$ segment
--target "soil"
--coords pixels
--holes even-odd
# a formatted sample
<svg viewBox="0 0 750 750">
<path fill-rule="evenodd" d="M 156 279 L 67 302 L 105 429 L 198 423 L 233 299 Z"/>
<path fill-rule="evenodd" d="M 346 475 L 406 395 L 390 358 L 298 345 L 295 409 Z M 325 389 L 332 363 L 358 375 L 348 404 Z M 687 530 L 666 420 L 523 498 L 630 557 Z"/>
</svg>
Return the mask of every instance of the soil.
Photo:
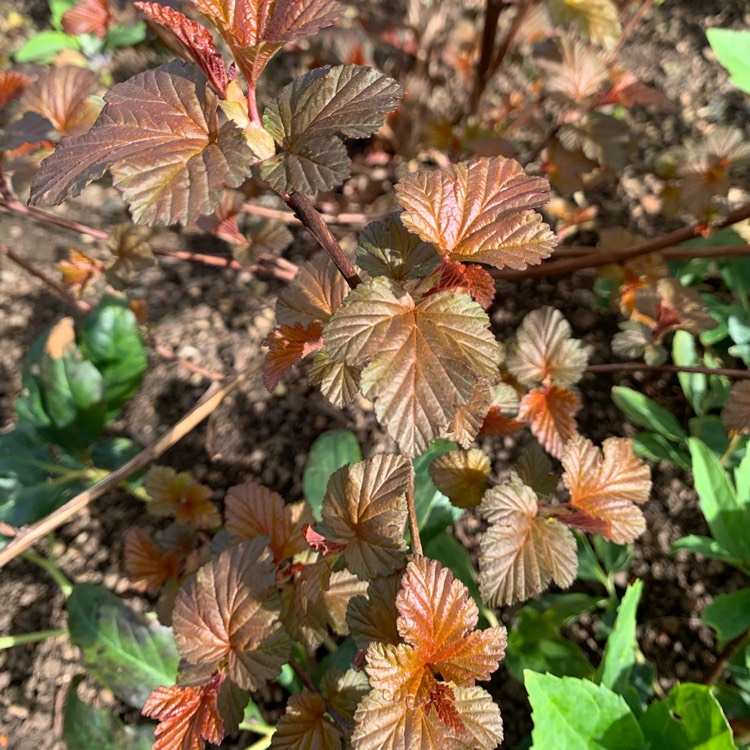
<svg viewBox="0 0 750 750">
<path fill-rule="evenodd" d="M 229 486 L 247 480 L 260 480 L 292 502 L 302 498 L 301 475 L 311 444 L 323 430 L 352 428 L 371 454 L 388 444 L 365 402 L 341 411 L 334 408 L 308 383 L 304 370 L 298 369 L 271 395 L 257 382 L 247 383 L 221 405 L 214 415 L 159 459 L 161 463 L 192 474 L 213 488 L 217 502 Z M 666 691 L 678 680 L 700 681 L 714 660 L 714 634 L 701 624 L 700 613 L 715 596 L 747 584 L 738 573 L 720 563 L 685 554 L 669 556 L 670 545 L 683 535 L 708 533 L 688 475 L 665 462 L 653 467 L 654 493 L 645 509 L 648 530 L 636 543 L 632 565 L 619 582 L 621 589 L 630 577 L 645 580 L 639 615 L 639 640 L 644 656 L 658 668 L 660 686 Z M 639 154 L 635 164 L 648 165 L 657 152 L 716 121 L 746 127 L 749 101 L 726 84 L 727 76 L 713 61 L 704 36 L 706 26 L 746 27 L 750 21 L 745 0 L 702 0 L 656 6 L 624 46 L 623 61 L 635 73 L 680 104 L 679 112 L 665 116 L 636 110 Z M 258 354 L 263 338 L 273 325 L 273 299 L 283 285 L 276 280 L 237 271 L 162 259 L 139 279 L 139 288 L 148 296 L 153 335 L 159 343 L 208 370 L 229 373 Z M 0 651 L 0 747 L 25 750 L 60 749 L 61 698 L 73 675 L 82 672 L 77 650 L 61 638 Z M 124 576 L 121 555 L 124 530 L 134 524 L 159 529 L 160 521 L 144 516 L 141 503 L 120 492 L 112 492 L 58 531 L 51 551 L 70 580 L 105 584 L 141 611 L 154 606 L 135 591 Z M 0 258 L 0 431 L 14 424 L 12 404 L 20 389 L 20 360 L 32 342 L 62 316 L 71 314 L 71 306 L 15 265 Z M 547 303 L 560 308 L 590 349 L 592 362 L 612 361 L 608 347 L 618 319 L 595 308 L 594 274 L 584 272 L 569 278 L 501 284 L 491 316 L 499 338 L 509 338 L 526 313 Z M 210 382 L 152 353 L 142 389 L 109 431 L 145 444 L 162 434 L 194 404 Z M 64 597 L 48 576 L 26 560 L 15 559 L 0 576 L 0 635 L 65 627 Z M 579 417 L 581 432 L 598 443 L 610 435 L 634 434 L 609 399 L 611 385 L 623 384 L 640 389 L 683 418 L 688 412 L 676 381 L 671 376 L 590 374 L 580 383 L 586 407 Z M 635 168 L 626 169 L 617 191 L 590 197 L 600 205 L 600 226 L 623 226 L 651 237 L 674 227 L 643 208 L 655 186 Z M 0 239 L 40 267 L 48 269 L 74 245 L 96 252 L 95 246 L 79 236 L 3 212 L 0 216 Z M 516 748 L 531 729 L 526 691 L 501 667 L 489 687 L 504 715 L 507 748 Z M 127 217 L 115 191 L 99 184 L 58 211 L 63 216 L 108 228 Z M 355 161 L 355 187 L 364 187 L 337 197 L 344 210 L 358 211 L 371 201 L 373 211 L 387 207 L 392 168 L 368 167 Z M 483 439 L 498 476 L 507 471 L 529 437 Z M 595 618 L 585 618 L 566 632 L 597 663 L 603 644 L 595 635 Z M 88 678 L 82 686 L 81 697 L 125 713 L 114 697 Z M 31 17 L 37 29 L 44 25 L 44 2 L 13 4 L 0 0 L 0 18 L 12 7 Z M 299 229 L 287 257 L 297 263 L 314 252 L 314 242 Z M 164 231 L 158 242 L 198 249 L 198 237 Z M 470 514 L 455 533 L 475 549 L 477 525 Z M 226 741 L 224 747 L 245 748 L 250 742 L 250 735 Z M 352 246 L 352 233 L 338 231 L 345 246 Z M 505 623 L 512 621 L 513 610 L 499 613 Z M 602 593 L 578 582 L 574 589 Z M 227 253 L 214 242 L 208 252 Z M 19 42 L 11 36 L 5 42 L 15 49 Z M 122 67 L 136 65 L 130 56 Z"/>
</svg>

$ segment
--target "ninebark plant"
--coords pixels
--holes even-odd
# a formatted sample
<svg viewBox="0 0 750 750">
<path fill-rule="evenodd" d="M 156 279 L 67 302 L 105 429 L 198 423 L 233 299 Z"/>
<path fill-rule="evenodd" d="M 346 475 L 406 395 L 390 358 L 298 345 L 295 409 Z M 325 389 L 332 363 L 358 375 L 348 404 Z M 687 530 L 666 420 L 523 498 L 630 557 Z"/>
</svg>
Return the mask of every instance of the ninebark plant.
<svg viewBox="0 0 750 750">
<path fill-rule="evenodd" d="M 587 364 L 587 354 L 558 310 L 547 308 L 530 314 L 507 349 L 494 337 L 486 311 L 494 297 L 494 280 L 486 268 L 523 270 L 551 256 L 557 240 L 537 210 L 548 201 L 549 184 L 506 157 L 481 158 L 407 175 L 395 188 L 400 210 L 365 227 L 353 267 L 322 222 L 307 196 L 339 186 L 350 174 L 345 138 L 365 138 L 378 130 L 403 96 L 397 83 L 374 69 L 353 65 L 318 68 L 291 82 L 260 113 L 256 85 L 270 58 L 288 42 L 333 24 L 344 8 L 334 0 L 191 0 L 195 8 L 222 38 L 234 60 L 227 66 L 208 28 L 157 2 L 135 3 L 149 18 L 172 32 L 191 61 L 170 62 L 112 87 L 91 130 L 71 133 L 43 163 L 32 184 L 32 203 L 61 203 L 109 170 L 138 224 L 184 224 L 216 211 L 225 191 L 256 175 L 289 204 L 326 251 L 304 265 L 277 303 L 278 326 L 269 337 L 264 382 L 272 390 L 291 367 L 309 357 L 311 378 L 334 404 L 344 407 L 360 393 L 373 401 L 376 415 L 399 449 L 338 469 L 330 479 L 318 524 L 305 502 L 287 506 L 277 494 L 255 483 L 231 488 L 227 496 L 223 531 L 213 540 L 209 561 L 202 529 L 215 530 L 222 522 L 205 489 L 171 470 L 153 470 L 146 481 L 152 509 L 194 529 L 166 536 L 161 547 L 139 531 L 128 534 L 127 570 L 154 590 L 179 588 L 170 617 L 182 662 L 178 684 L 155 689 L 142 710 L 158 720 L 156 749 L 200 748 L 236 730 L 249 696 L 293 661 L 293 641 L 314 650 L 330 635 L 351 633 L 359 651 L 347 673 L 331 671 L 291 699 L 273 737 L 272 748 L 338 748 L 345 741 L 358 750 L 389 748 L 494 748 L 503 740 L 500 710 L 479 683 L 488 680 L 503 658 L 507 634 L 501 625 L 478 630 L 478 606 L 448 568 L 423 556 L 415 510 L 412 460 L 440 436 L 451 435 L 466 449 L 443 456 L 431 467 L 434 480 L 459 506 L 477 505 L 489 525 L 481 540 L 480 585 L 483 602 L 492 607 L 527 599 L 554 583 L 570 586 L 578 564 L 572 527 L 626 543 L 645 529 L 640 507 L 650 493 L 649 471 L 625 439 L 611 438 L 600 449 L 577 433 L 575 414 L 583 404 L 575 388 Z M 564 491 L 556 494 L 550 463 L 541 451 L 528 453 L 508 483 L 490 487 L 488 457 L 471 446 L 478 433 L 507 435 L 528 425 L 548 453 L 562 460 Z"/>
</svg>

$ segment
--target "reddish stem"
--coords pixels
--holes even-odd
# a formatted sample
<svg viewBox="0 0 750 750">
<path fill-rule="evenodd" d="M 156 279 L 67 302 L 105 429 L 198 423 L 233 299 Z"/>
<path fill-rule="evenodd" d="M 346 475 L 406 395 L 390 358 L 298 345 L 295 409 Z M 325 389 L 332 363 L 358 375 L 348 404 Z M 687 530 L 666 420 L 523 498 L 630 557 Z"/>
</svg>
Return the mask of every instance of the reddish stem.
<svg viewBox="0 0 750 750">
<path fill-rule="evenodd" d="M 101 230 L 73 221 L 58 216 L 24 204 L 11 198 L 4 197 L 0 197 L 0 205 L 13 212 L 45 223 L 54 225 L 96 238 L 105 240 L 109 238 L 109 234 L 105 231 Z"/>
<path fill-rule="evenodd" d="M 313 693 L 320 694 L 320 692 L 308 674 L 304 671 L 299 663 L 291 656 L 288 662 L 291 668 L 306 688 Z M 352 728 L 347 721 L 332 705 L 327 699 L 324 699 L 327 711 L 345 735 L 348 736 Z"/>
</svg>

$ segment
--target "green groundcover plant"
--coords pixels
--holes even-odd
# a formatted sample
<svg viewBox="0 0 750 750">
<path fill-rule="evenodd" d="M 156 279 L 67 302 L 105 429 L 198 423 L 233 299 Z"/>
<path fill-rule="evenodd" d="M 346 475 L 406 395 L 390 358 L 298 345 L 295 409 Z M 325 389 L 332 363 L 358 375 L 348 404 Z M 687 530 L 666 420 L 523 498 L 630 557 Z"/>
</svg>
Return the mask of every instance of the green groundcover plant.
<svg viewBox="0 0 750 750">
<path fill-rule="evenodd" d="M 242 208 L 250 194 L 276 194 L 314 236 L 323 251 L 305 261 L 279 296 L 261 375 L 270 392 L 303 360 L 310 380 L 340 409 L 367 398 L 392 444 L 386 452 L 368 456 L 351 432 L 325 433 L 313 446 L 303 478 L 305 499 L 290 504 L 272 489 L 251 481 L 227 489 L 221 509 L 190 474 L 154 464 L 127 488 L 169 523 L 156 538 L 132 528 L 124 539 L 127 576 L 157 599 L 158 620 L 141 617 L 101 586 L 69 584 L 52 560 L 26 553 L 53 574 L 67 596 L 68 632 L 90 674 L 154 724 L 122 725 L 116 716 L 79 700 L 77 677 L 67 691 L 62 732 L 69 747 L 199 749 L 244 729 L 260 735 L 253 748 L 491 750 L 504 739 L 500 709 L 484 686 L 501 664 L 529 691 L 533 748 L 736 748 L 748 740 L 748 589 L 719 596 L 702 616 L 717 633 L 719 670 L 707 684 L 678 684 L 665 696 L 637 646 L 636 617 L 643 583 L 632 581 L 620 600 L 613 576 L 627 569 L 631 545 L 644 530 L 652 483 L 645 457 L 691 468 L 712 538 L 689 536 L 674 545 L 750 571 L 749 379 L 728 364 L 750 362 L 747 260 L 713 251 L 746 243 L 731 227 L 750 216 L 748 208 L 729 211 L 729 188 L 750 153 L 741 131 L 726 127 L 663 153 L 653 168 L 663 181 L 663 214 L 696 219 L 670 257 L 673 237 L 655 246 L 621 229 L 602 230 L 596 256 L 547 262 L 561 239 L 580 230 L 597 213 L 569 197 L 617 176 L 634 147 L 627 109 L 673 105 L 614 61 L 624 33 L 617 2 L 517 2 L 505 45 L 494 46 L 494 27 L 504 4 L 488 2 L 471 101 L 480 113 L 485 90 L 514 42 L 533 76 L 526 95 L 507 100 L 505 129 L 490 119 L 434 122 L 419 137 L 457 156 L 413 165 L 394 185 L 394 211 L 364 226 L 351 261 L 312 202 L 317 193 L 335 191 L 351 177 L 349 144 L 390 128 L 398 147 L 399 118 L 416 117 L 400 82 L 359 60 L 313 68 L 259 100 L 272 59 L 287 45 L 321 33 L 345 14 L 337 0 L 192 0 L 185 12 L 152 1 L 133 4 L 183 57 L 137 74 L 95 98 L 99 77 L 84 67 L 0 73 L 0 103 L 12 108 L 2 140 L 3 206 L 52 221 L 38 206 L 63 203 L 108 173 L 137 225 L 198 225 L 234 246 L 236 266 L 252 266 L 287 249 L 290 230 L 268 218 L 242 223 Z M 26 358 L 16 428 L 0 437 L 0 528 L 7 541 L 5 562 L 25 532 L 108 475 L 142 468 L 138 446 L 102 435 L 141 384 L 150 337 L 124 291 L 157 253 L 142 227 L 121 225 L 108 238 L 108 263 L 76 250 L 58 266 L 70 296 L 104 283 L 110 290 L 78 327 L 67 317 L 36 343 Z M 550 267 L 562 271 L 601 266 L 597 290 L 623 318 L 611 349 L 638 367 L 674 369 L 694 415 L 686 428 L 672 413 L 636 390 L 616 387 L 612 399 L 643 432 L 596 445 L 579 431 L 576 415 L 586 406 L 580 379 L 597 367 L 561 312 L 549 305 L 529 313 L 509 340 L 497 340 L 488 315 L 499 279 Z M 108 4 L 87 1 L 52 17 L 65 34 L 91 34 L 107 45 L 117 33 Z M 535 440 L 500 482 L 477 437 L 512 435 L 528 429 Z M 595 611 L 607 646 L 598 666 L 563 635 L 566 623 Z M 523 164 L 507 153 L 521 112 L 544 135 Z M 253 699 L 272 680 L 283 685 L 289 696 L 277 726 L 269 725 Z M 468 511 L 482 519 L 476 563 L 450 529 Z M 716 31 L 710 40 L 740 88 L 744 73 Z M 550 587 L 569 588 L 577 578 L 602 584 L 603 595 L 546 593 Z M 495 609 L 520 603 L 507 631 Z M 711 293 L 700 286 L 711 273 L 724 283 Z M 30 209 L 13 198 L 30 181 Z"/>
</svg>

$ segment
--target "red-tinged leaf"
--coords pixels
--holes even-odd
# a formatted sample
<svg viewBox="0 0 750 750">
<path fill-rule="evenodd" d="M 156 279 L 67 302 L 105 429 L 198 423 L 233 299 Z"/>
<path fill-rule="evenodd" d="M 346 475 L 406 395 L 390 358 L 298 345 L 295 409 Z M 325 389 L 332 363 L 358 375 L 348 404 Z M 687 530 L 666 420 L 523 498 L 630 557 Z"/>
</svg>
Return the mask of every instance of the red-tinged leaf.
<svg viewBox="0 0 750 750">
<path fill-rule="evenodd" d="M 306 326 L 315 321 L 326 324 L 350 291 L 349 286 L 327 253 L 319 253 L 302 265 L 292 281 L 278 297 L 276 314 L 279 325 L 293 325 L 298 322 Z"/>
<path fill-rule="evenodd" d="M 17 97 L 35 80 L 32 77 L 15 70 L 7 70 L 0 73 L 0 109 Z"/>
<path fill-rule="evenodd" d="M 494 300 L 495 292 L 495 281 L 487 270 L 477 265 L 466 265 L 458 261 L 443 259 L 440 265 L 440 276 L 438 282 L 433 288 L 433 292 L 449 290 L 470 296 L 480 304 L 484 309 L 488 309 Z"/>
<path fill-rule="evenodd" d="M 183 586 L 176 600 L 173 616 L 175 639 L 180 655 L 190 663 L 206 669 L 217 669 L 226 663 L 227 676 L 242 689 L 255 690 L 268 680 L 274 679 L 289 656 L 291 643 L 280 621 L 281 599 L 275 586 L 276 572 L 270 552 L 263 537 L 228 548 L 201 569 Z"/>
<path fill-rule="evenodd" d="M 509 483 L 494 488 L 486 493 L 479 510 L 491 525 L 480 540 L 479 583 L 482 600 L 489 606 L 494 607 L 525 600 L 543 591 L 553 579 L 560 587 L 568 587 L 575 578 L 577 570 L 577 548 L 575 539 L 571 531 L 554 518 L 537 517 L 538 507 L 536 492 L 515 478 Z"/>
<path fill-rule="evenodd" d="M 100 39 L 104 39 L 113 19 L 108 0 L 84 0 L 64 12 L 61 18 L 62 29 L 67 34 L 74 36 L 82 34 L 91 34 Z"/>
<path fill-rule="evenodd" d="M 443 724 L 459 734 L 463 733 L 465 729 L 461 715 L 455 703 L 455 694 L 452 688 L 446 683 L 436 683 L 432 691 L 429 696 L 428 706 L 428 710 L 435 710 Z"/>
<path fill-rule="evenodd" d="M 645 528 L 645 520 L 641 511 L 637 506 L 648 500 L 652 486 L 649 467 L 633 453 L 632 440 L 623 438 L 610 438 L 604 441 L 601 450 L 585 438 L 578 436 L 567 444 L 562 463 L 565 470 L 563 480 L 570 493 L 570 504 L 593 518 L 603 520 L 608 526 L 605 537 L 617 543 L 632 542 Z"/>
<path fill-rule="evenodd" d="M 532 390 L 521 399 L 518 416 L 518 420 L 529 424 L 532 432 L 546 451 L 557 458 L 561 458 L 566 444 L 577 432 L 577 424 L 575 416 L 582 407 L 580 396 L 575 392 L 568 389 L 554 385 Z"/>
<path fill-rule="evenodd" d="M 456 415 L 458 407 L 468 401 L 478 379 L 496 380 L 500 359 L 498 344 L 489 330 L 489 320 L 479 305 L 466 296 L 443 292 L 416 301 L 395 282 L 382 276 L 362 284 L 351 292 L 325 329 L 325 349 L 333 359 L 357 368 L 364 366 L 361 382 L 364 395 L 375 400 L 376 416 L 407 455 L 419 455 L 447 427 Z"/>
<path fill-rule="evenodd" d="M 234 248 L 233 255 L 242 265 L 252 265 L 264 254 L 278 257 L 293 242 L 293 235 L 282 222 L 270 218 L 250 217 L 245 224 L 245 233 L 244 244 Z"/>
<path fill-rule="evenodd" d="M 288 325 L 275 328 L 263 342 L 269 349 L 263 365 L 263 381 L 266 388 L 269 392 L 273 392 L 286 373 L 295 365 L 311 353 L 319 350 L 323 347 L 322 326 L 318 321 L 314 321 L 305 326 L 298 322 L 292 326 Z"/>
<path fill-rule="evenodd" d="M 677 109 L 676 105 L 663 93 L 643 83 L 632 73 L 628 71 L 622 71 L 617 78 L 609 92 L 603 97 L 603 102 L 607 104 L 620 104 L 630 108 L 636 105 L 658 107 L 669 110 Z"/>
<path fill-rule="evenodd" d="M 307 546 L 303 533 L 303 528 L 312 521 L 312 514 L 306 501 L 287 505 L 278 494 L 257 483 L 248 482 L 244 484 L 230 487 L 225 498 L 225 527 L 233 544 L 244 541 L 249 541 L 259 537 L 267 537 L 276 564 L 305 550 Z"/>
<path fill-rule="evenodd" d="M 160 721 L 155 731 L 156 739 L 152 750 L 203 750 L 206 741 L 216 744 L 221 743 L 224 737 L 224 724 L 217 704 L 218 694 L 225 676 L 221 673 L 217 673 L 202 685 L 185 687 L 178 685 L 156 688 L 148 698 L 142 710 L 143 715 Z"/>
<path fill-rule="evenodd" d="M 587 364 L 588 357 L 581 341 L 571 338 L 571 327 L 559 311 L 551 307 L 545 307 L 527 314 L 518 331 L 516 341 L 509 353 L 507 364 L 509 370 L 523 385 L 532 386 L 542 383 L 570 386 L 579 381 Z"/>
<path fill-rule="evenodd" d="M 327 352 L 323 349 L 316 354 L 308 370 L 308 377 L 311 383 L 320 386 L 322 394 L 337 407 L 342 408 L 352 402 L 359 391 L 360 385 L 360 371 L 346 364 L 332 360 Z"/>
<path fill-rule="evenodd" d="M 559 40 L 561 62 L 541 60 L 541 64 L 550 74 L 545 86 L 548 91 L 561 96 L 571 102 L 578 104 L 584 103 L 598 93 L 608 77 L 606 61 L 603 55 L 572 36 L 564 35 Z"/>
<path fill-rule="evenodd" d="M 163 554 L 157 545 L 147 534 L 137 527 L 131 527 L 125 535 L 123 551 L 125 570 L 126 574 L 131 581 L 143 583 L 149 593 L 155 594 L 168 579 L 177 579 L 179 575 L 179 562 L 177 556 L 169 550 Z"/>
<path fill-rule="evenodd" d="M 419 172 L 404 179 L 396 186 L 398 201 L 405 210 L 402 219 L 405 226 L 454 260 L 486 263 L 499 268 L 508 267 L 520 270 L 539 263 L 551 254 L 556 243 L 555 237 L 535 209 L 546 203 L 549 197 L 549 186 L 545 179 L 527 176 L 518 162 L 500 157 L 476 159 L 455 165 L 449 170 L 432 170 Z"/>
<path fill-rule="evenodd" d="M 609 524 L 605 519 L 599 518 L 593 518 L 582 511 L 570 509 L 570 512 L 565 512 L 561 509 L 555 513 L 555 518 L 568 527 L 587 533 L 604 535 L 608 534 Z"/>
<path fill-rule="evenodd" d="M 335 66 L 318 68 L 302 76 L 283 89 L 280 95 L 270 103 L 263 113 L 264 128 L 281 148 L 281 153 L 261 162 L 260 174 L 276 191 L 312 194 L 320 190 L 334 188 L 348 177 L 351 164 L 344 145 L 338 137 L 365 138 L 381 128 L 387 114 L 396 108 L 403 92 L 395 81 L 373 69 L 361 66 Z"/>
<path fill-rule="evenodd" d="M 148 18 L 172 32 L 192 59 L 200 68 L 214 89 L 218 94 L 223 95 L 229 82 L 229 77 L 222 57 L 215 46 L 212 35 L 207 29 L 173 8 L 157 2 L 134 2 L 135 7 L 139 8 Z"/>
<path fill-rule="evenodd" d="M 329 539 L 315 531 L 308 523 L 303 528 L 303 535 L 308 546 L 312 549 L 318 552 L 324 556 L 341 552 L 346 546 L 346 544 Z"/>
<path fill-rule="evenodd" d="M 736 383 L 732 386 L 721 412 L 721 421 L 727 431 L 733 435 L 750 434 L 750 380 L 744 380 Z"/>
<path fill-rule="evenodd" d="M 68 257 L 56 263 L 55 268 L 62 273 L 62 283 L 73 291 L 78 296 L 82 295 L 87 285 L 95 280 L 101 275 L 104 265 L 76 248 L 71 248 Z"/>
<path fill-rule="evenodd" d="M 221 519 L 216 506 L 210 501 L 211 489 L 195 481 L 188 472 L 177 473 L 172 467 L 156 466 L 150 469 L 145 478 L 144 487 L 150 498 L 147 507 L 150 512 L 159 516 L 169 515 L 174 517 L 176 521 L 192 525 L 196 528 L 214 529 L 221 525 Z"/>
<path fill-rule="evenodd" d="M 369 582 L 366 596 L 354 596 L 348 604 L 346 618 L 350 632 L 358 648 L 365 651 L 371 642 L 377 642 L 385 644 L 397 644 L 400 640 L 397 623 L 396 597 L 400 588 L 402 574 L 398 573 L 393 575 L 374 579 Z"/>
<path fill-rule="evenodd" d="M 444 454 L 435 459 L 429 466 L 429 474 L 438 489 L 446 495 L 455 506 L 463 508 L 473 507 L 478 504 L 489 485 L 489 478 L 491 467 L 489 459 L 481 449 L 474 449 L 469 451 L 455 451 Z"/>
<path fill-rule="evenodd" d="M 483 421 L 491 407 L 495 390 L 495 386 L 487 380 L 482 379 L 476 383 L 472 394 L 467 402 L 459 407 L 450 427 L 451 436 L 464 448 L 470 447 L 482 427 Z"/>
<path fill-rule="evenodd" d="M 420 705 L 428 703 L 437 683 L 433 671 L 428 668 L 426 659 L 429 654 L 425 649 L 402 643 L 396 645 L 373 642 L 368 646 L 366 669 L 370 684 L 373 688 L 382 692 L 385 697 L 395 701 L 408 701 L 413 704 Z"/>
<path fill-rule="evenodd" d="M 79 193 L 90 182 L 111 170 L 114 184 L 124 193 L 136 223 L 153 224 L 185 223 L 212 212 L 218 206 L 224 187 L 237 187 L 246 177 L 252 154 L 241 132 L 231 123 L 217 127 L 217 97 L 209 88 L 205 77 L 194 63 L 174 62 L 143 73 L 113 87 L 105 96 L 105 106 L 91 130 L 83 135 L 63 141 L 59 149 L 44 161 L 32 184 L 32 201 L 56 204 Z"/>
<path fill-rule="evenodd" d="M 326 715 L 327 707 L 322 695 L 305 690 L 291 696 L 288 700 L 285 713 L 278 723 L 270 745 L 271 750 L 340 750 L 343 737 L 340 730 Z"/>
<path fill-rule="evenodd" d="M 49 121 L 59 136 L 77 136 L 86 132 L 91 126 L 99 111 L 99 105 L 90 99 L 98 83 L 98 75 L 89 69 L 73 66 L 64 66 L 57 68 L 50 68 L 25 90 L 19 103 L 19 113 L 36 113 Z"/>
<path fill-rule="evenodd" d="M 407 513 L 405 497 L 411 469 L 408 461 L 401 456 L 380 453 L 370 459 L 343 467 L 331 476 L 322 505 L 322 519 L 332 537 L 346 544 L 343 553 L 348 569 L 363 580 L 392 573 L 402 565 L 406 549 L 403 536 Z"/>
<path fill-rule="evenodd" d="M 525 428 L 525 423 L 517 419 L 520 401 L 516 389 L 508 383 L 499 383 L 495 388 L 490 407 L 486 413 L 480 430 L 482 435 L 491 435 L 506 436 L 514 434 Z"/>
</svg>

